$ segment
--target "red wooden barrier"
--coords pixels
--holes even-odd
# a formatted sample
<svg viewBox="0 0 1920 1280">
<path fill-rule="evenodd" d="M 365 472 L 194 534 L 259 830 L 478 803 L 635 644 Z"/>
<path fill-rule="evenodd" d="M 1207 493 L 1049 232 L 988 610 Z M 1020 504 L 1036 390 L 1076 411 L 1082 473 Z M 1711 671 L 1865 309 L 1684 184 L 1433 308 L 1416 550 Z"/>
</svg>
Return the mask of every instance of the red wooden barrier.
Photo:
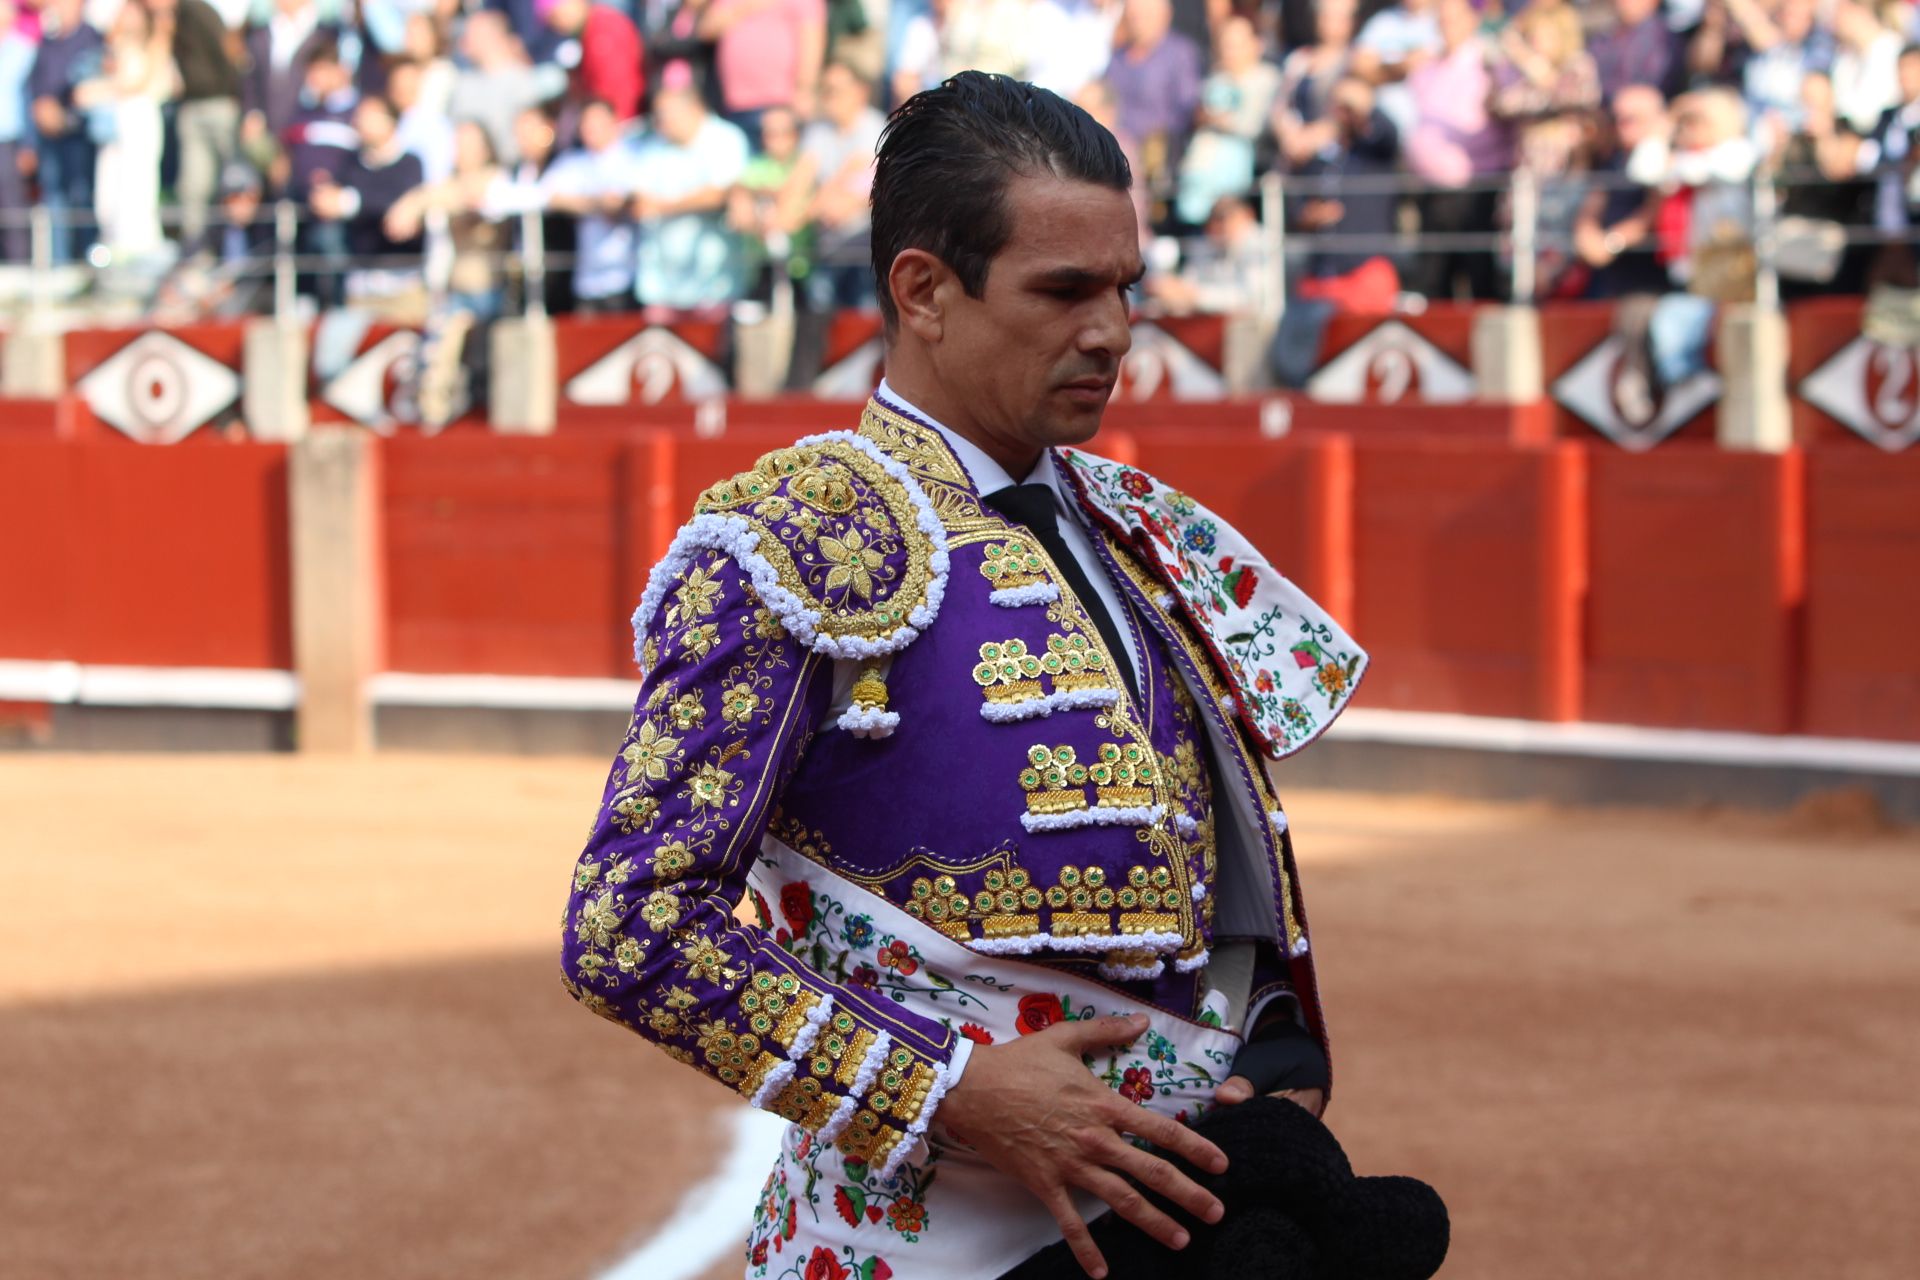
<svg viewBox="0 0 1920 1280">
<path fill-rule="evenodd" d="M 625 621 L 636 599 L 623 586 L 632 576 L 626 527 L 635 501 L 618 441 L 479 438 L 396 439 L 384 445 L 389 666 L 404 671 L 585 676 L 618 675 L 632 670 Z"/>
<path fill-rule="evenodd" d="M 1677 445 L 1654 455 L 1632 455 L 1596 445 L 1589 459 L 1590 566 L 1585 663 L 1585 720 L 1772 733 L 1791 732 L 1797 721 L 1798 611 L 1804 595 L 1804 457 L 1733 453 Z"/>
<path fill-rule="evenodd" d="M 1808 567 L 1805 731 L 1823 735 L 1920 740 L 1920 563 L 1920 453 L 1889 457 L 1874 451 L 1833 449 L 1812 452 L 1808 468 Z"/>
<path fill-rule="evenodd" d="M 110 664 L 284 668 L 291 666 L 285 455 L 279 446 L 251 445 L 202 450 L 129 449 L 110 441 L 82 443 L 0 442 L 0 542 L 11 550 L 0 561 L 0 656 Z"/>
<path fill-rule="evenodd" d="M 1359 443 L 1354 450 L 1354 576 L 1356 591 L 1349 629 L 1373 656 L 1372 672 L 1361 696 L 1377 706 L 1556 720 L 1579 715 L 1579 611 L 1584 565 L 1583 452 L 1569 444 L 1532 452 L 1479 444 Z"/>
</svg>

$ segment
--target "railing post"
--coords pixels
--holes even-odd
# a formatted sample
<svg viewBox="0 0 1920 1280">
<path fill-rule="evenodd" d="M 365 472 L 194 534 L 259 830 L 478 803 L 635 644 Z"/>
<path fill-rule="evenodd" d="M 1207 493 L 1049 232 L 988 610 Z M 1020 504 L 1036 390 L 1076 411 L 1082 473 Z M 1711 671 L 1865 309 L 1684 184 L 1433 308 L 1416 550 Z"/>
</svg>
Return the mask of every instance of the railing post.
<svg viewBox="0 0 1920 1280">
<path fill-rule="evenodd" d="M 1756 307 L 1763 310 L 1778 310 L 1780 301 L 1777 255 L 1777 195 L 1772 174 L 1757 167 L 1752 177 L 1753 238 L 1756 264 Z"/>
<path fill-rule="evenodd" d="M 66 390 L 64 338 L 54 311 L 51 293 L 53 262 L 53 211 L 41 204 L 29 210 L 30 259 L 29 306 L 23 321 L 0 347 L 0 393 L 12 398 L 55 399 Z"/>
<path fill-rule="evenodd" d="M 1265 264 L 1265 274 L 1262 282 L 1261 317 L 1266 326 L 1277 327 L 1286 304 L 1287 271 L 1285 257 L 1284 223 L 1286 214 L 1284 185 L 1279 172 L 1271 171 L 1263 175 L 1260 183 L 1261 221 Z"/>
<path fill-rule="evenodd" d="M 1537 259 L 1539 195 L 1536 175 L 1524 165 L 1513 171 L 1511 208 L 1513 225 L 1511 291 L 1513 303 L 1517 306 L 1532 306 L 1537 289 Z"/>
<path fill-rule="evenodd" d="M 297 281 L 294 258 L 297 235 L 296 208 L 290 200 L 282 199 L 276 202 L 274 210 L 274 318 L 280 325 L 293 324 L 297 298 Z"/>
<path fill-rule="evenodd" d="M 544 226 L 540 210 L 527 208 L 520 215 L 521 246 L 525 287 L 523 313 L 530 318 L 546 316 L 545 286 L 546 278 L 546 266 L 544 254 Z"/>
</svg>

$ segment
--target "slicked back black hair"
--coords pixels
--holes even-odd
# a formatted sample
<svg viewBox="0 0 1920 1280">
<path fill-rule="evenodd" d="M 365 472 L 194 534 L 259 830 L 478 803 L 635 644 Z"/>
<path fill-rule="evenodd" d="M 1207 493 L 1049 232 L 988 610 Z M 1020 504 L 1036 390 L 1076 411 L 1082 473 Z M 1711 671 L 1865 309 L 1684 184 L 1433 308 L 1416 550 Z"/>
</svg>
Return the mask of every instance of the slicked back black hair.
<svg viewBox="0 0 1920 1280">
<path fill-rule="evenodd" d="M 892 263 L 901 251 L 915 247 L 933 254 L 951 268 L 970 297 L 981 297 L 993 258 L 1004 248 L 1013 231 L 1006 196 L 1010 178 L 1049 175 L 1127 192 L 1131 185 L 1131 169 L 1115 137 L 1083 110 L 1048 90 L 1005 76 L 967 70 L 907 100 L 890 116 L 879 144 L 872 193 L 872 263 L 887 331 L 893 332 L 898 316 L 887 282 Z"/>
</svg>

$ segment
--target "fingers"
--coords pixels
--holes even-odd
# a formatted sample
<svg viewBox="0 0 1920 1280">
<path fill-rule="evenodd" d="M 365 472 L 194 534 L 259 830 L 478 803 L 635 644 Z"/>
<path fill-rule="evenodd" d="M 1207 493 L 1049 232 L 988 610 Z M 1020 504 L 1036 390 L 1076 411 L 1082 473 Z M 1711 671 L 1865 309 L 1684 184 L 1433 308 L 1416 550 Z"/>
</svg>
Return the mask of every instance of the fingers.
<svg viewBox="0 0 1920 1280">
<path fill-rule="evenodd" d="M 1080 1216 L 1069 1194 L 1062 1188 L 1056 1187 L 1045 1202 L 1061 1228 L 1063 1236 L 1078 1263 L 1092 1280 L 1103 1280 L 1107 1273 L 1107 1266 L 1101 1253 L 1093 1241 L 1087 1226 Z"/>
<path fill-rule="evenodd" d="M 1197 1168 L 1213 1173 L 1222 1173 L 1228 1168 L 1228 1158 L 1221 1149 L 1191 1129 L 1171 1118 L 1145 1108 L 1122 1102 L 1116 1097 L 1112 1121 L 1117 1129 L 1146 1139 L 1155 1145 L 1185 1159 Z"/>
<path fill-rule="evenodd" d="M 1176 1204 L 1201 1221 L 1215 1224 L 1224 1216 L 1224 1207 L 1221 1201 L 1166 1160 L 1139 1149 L 1123 1141 L 1116 1140 L 1115 1148 L 1105 1163 L 1125 1173 L 1142 1187 Z"/>
<path fill-rule="evenodd" d="M 1244 1076 L 1234 1075 L 1224 1082 L 1216 1089 L 1215 1101 L 1224 1105 L 1231 1105 L 1247 1101 L 1252 1097 L 1254 1092 L 1251 1082 Z"/>
<path fill-rule="evenodd" d="M 1188 1231 L 1156 1206 L 1141 1190 L 1109 1170 L 1096 1168 L 1085 1171 L 1080 1180 L 1080 1185 L 1092 1192 L 1111 1207 L 1115 1213 L 1170 1249 L 1178 1250 L 1186 1247 L 1190 1239 Z"/>
<path fill-rule="evenodd" d="M 1124 1016 L 1113 1016 L 1056 1023 L 1042 1033 L 1054 1035 L 1079 1049 L 1085 1049 L 1130 1044 L 1146 1030 L 1149 1020 L 1143 1013 Z"/>
</svg>

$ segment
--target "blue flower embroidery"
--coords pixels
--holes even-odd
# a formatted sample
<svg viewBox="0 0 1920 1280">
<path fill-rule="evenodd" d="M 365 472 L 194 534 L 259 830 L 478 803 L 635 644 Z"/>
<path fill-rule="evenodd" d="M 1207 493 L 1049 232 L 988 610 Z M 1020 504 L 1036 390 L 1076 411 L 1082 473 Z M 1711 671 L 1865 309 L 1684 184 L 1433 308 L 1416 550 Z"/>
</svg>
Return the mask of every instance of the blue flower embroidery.
<svg viewBox="0 0 1920 1280">
<path fill-rule="evenodd" d="M 1216 526 L 1211 520 L 1203 520 L 1186 527 L 1183 534 L 1183 540 L 1190 549 L 1201 555 L 1211 555 L 1216 547 Z"/>
<path fill-rule="evenodd" d="M 856 915 L 849 918 L 844 927 L 843 934 L 848 944 L 857 949 L 864 949 L 874 939 L 874 929 L 871 917 L 864 915 Z"/>
<path fill-rule="evenodd" d="M 1150 1059 L 1160 1062 L 1173 1063 L 1177 1057 L 1175 1047 L 1170 1040 L 1156 1033 L 1149 1032 L 1147 1052 Z"/>
</svg>

